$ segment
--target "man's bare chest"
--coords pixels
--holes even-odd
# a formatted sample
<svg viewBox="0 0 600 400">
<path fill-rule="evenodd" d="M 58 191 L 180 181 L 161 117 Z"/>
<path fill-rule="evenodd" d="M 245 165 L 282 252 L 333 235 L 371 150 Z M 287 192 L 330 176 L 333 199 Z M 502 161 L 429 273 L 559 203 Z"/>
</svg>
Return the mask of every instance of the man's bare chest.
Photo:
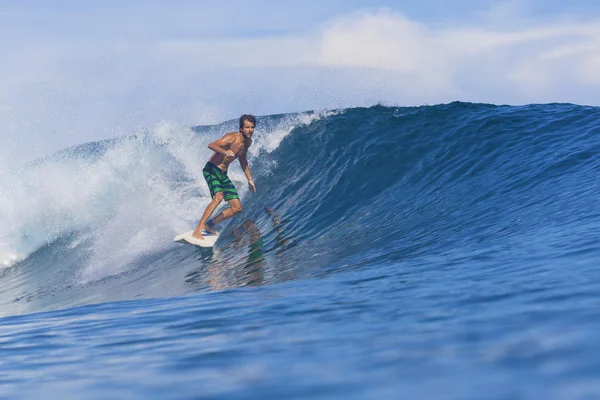
<svg viewBox="0 0 600 400">
<path fill-rule="evenodd" d="M 245 151 L 246 147 L 243 141 L 237 142 L 239 141 L 234 141 L 236 142 L 231 143 L 229 147 L 229 150 L 233 151 L 238 157 L 240 155 Z"/>
</svg>

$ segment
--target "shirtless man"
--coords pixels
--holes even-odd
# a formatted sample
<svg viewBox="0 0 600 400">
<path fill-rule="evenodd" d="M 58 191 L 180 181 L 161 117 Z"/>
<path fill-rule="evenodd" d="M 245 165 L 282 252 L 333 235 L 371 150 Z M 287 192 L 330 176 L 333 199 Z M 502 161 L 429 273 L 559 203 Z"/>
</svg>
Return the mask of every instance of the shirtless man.
<svg viewBox="0 0 600 400">
<path fill-rule="evenodd" d="M 227 168 L 238 157 L 242 169 L 248 180 L 250 190 L 256 193 L 256 188 L 251 175 L 246 156 L 248 149 L 252 143 L 252 136 L 254 132 L 256 121 L 253 115 L 242 115 L 239 120 L 239 132 L 232 132 L 213 142 L 207 146 L 214 152 L 204 168 L 203 173 L 209 187 L 212 200 L 207 207 L 198 225 L 192 235 L 196 238 L 203 240 L 202 231 L 217 234 L 214 225 L 234 216 L 242 210 L 242 206 L 235 188 L 227 175 Z M 210 221 L 207 221 L 223 199 L 229 202 L 230 208 L 226 209 Z"/>
</svg>

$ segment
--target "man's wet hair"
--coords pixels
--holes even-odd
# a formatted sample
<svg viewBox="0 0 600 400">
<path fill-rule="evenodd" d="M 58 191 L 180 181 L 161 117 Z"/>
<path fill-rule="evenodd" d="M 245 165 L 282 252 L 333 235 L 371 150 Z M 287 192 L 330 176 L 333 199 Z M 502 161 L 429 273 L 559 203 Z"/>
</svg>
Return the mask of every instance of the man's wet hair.
<svg viewBox="0 0 600 400">
<path fill-rule="evenodd" d="M 244 122 L 245 121 L 251 122 L 256 128 L 256 119 L 253 115 L 245 114 L 241 116 L 239 120 L 239 128 L 240 130 L 243 128 Z"/>
</svg>

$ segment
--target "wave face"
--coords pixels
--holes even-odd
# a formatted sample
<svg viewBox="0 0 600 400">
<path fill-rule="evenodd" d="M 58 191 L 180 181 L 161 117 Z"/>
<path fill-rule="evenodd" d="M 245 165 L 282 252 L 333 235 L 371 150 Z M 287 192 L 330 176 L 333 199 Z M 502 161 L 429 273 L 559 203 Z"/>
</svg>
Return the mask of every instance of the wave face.
<svg viewBox="0 0 600 400">
<path fill-rule="evenodd" d="M 258 186 L 258 194 L 248 194 L 243 174 L 236 163 L 229 174 L 241 192 L 245 210 L 225 225 L 223 237 L 212 252 L 172 243 L 173 236 L 194 226 L 210 198 L 200 171 L 209 155 L 206 145 L 227 131 L 235 130 L 235 122 L 189 130 L 163 124 L 152 131 L 68 149 L 4 176 L 0 209 L 3 216 L 0 252 L 5 268 L 1 271 L 0 296 L 3 315 L 69 307 L 79 304 L 138 298 L 167 297 L 196 291 L 273 283 L 398 262 L 440 263 L 493 261 L 489 268 L 522 268 L 549 262 L 565 268 L 598 262 L 599 186 L 600 112 L 597 108 L 560 104 L 515 107 L 454 103 L 447 105 L 407 108 L 374 107 L 321 114 L 310 113 L 261 117 L 249 160 Z"/>
<path fill-rule="evenodd" d="M 78 146 L 1 175 L 0 200 L 0 312 L 0 398 L 37 398 L 51 392 L 66 398 L 152 397 L 157 398 L 305 398 L 440 398 L 524 398 L 569 399 L 597 397 L 598 299 L 600 275 L 600 184 L 600 109 L 566 104 L 532 105 L 517 107 L 456 103 L 412 108 L 375 107 L 261 117 L 249 158 L 259 193 L 249 193 L 238 165 L 229 174 L 240 190 L 245 210 L 222 227 L 222 237 L 213 250 L 172 243 L 174 235 L 193 228 L 210 199 L 200 171 L 210 154 L 205 145 L 235 128 L 235 122 L 189 129 L 166 124 L 122 138 Z"/>
</svg>

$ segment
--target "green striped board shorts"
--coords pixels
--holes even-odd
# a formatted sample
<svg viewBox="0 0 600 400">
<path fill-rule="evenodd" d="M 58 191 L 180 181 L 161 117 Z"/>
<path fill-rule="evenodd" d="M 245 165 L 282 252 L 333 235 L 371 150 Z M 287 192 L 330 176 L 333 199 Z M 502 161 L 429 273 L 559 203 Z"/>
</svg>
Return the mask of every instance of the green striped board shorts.
<svg viewBox="0 0 600 400">
<path fill-rule="evenodd" d="M 227 201 L 234 199 L 239 199 L 239 196 L 235 187 L 227 175 L 227 171 L 224 171 L 211 162 L 207 162 L 207 163 L 203 170 L 203 174 L 210 190 L 211 197 L 214 197 L 217 192 L 222 192 L 224 200 Z"/>
</svg>

